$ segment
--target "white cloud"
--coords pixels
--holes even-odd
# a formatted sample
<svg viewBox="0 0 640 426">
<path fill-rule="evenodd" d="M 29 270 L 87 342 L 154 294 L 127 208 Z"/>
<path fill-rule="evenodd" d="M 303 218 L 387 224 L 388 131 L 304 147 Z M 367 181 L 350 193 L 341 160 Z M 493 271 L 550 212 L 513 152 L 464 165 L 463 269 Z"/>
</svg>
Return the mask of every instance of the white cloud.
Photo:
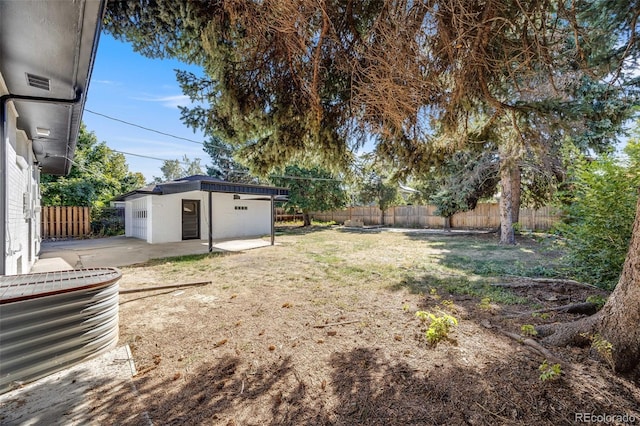
<svg viewBox="0 0 640 426">
<path fill-rule="evenodd" d="M 154 102 L 159 103 L 168 108 L 178 108 L 178 106 L 188 106 L 193 105 L 189 97 L 185 95 L 172 95 L 170 96 L 161 96 L 143 97 L 139 97 L 131 98 L 136 100 L 148 102 Z"/>
<path fill-rule="evenodd" d="M 91 80 L 92 83 L 102 84 L 106 85 L 119 86 L 123 84 L 119 82 L 111 80 Z"/>
</svg>

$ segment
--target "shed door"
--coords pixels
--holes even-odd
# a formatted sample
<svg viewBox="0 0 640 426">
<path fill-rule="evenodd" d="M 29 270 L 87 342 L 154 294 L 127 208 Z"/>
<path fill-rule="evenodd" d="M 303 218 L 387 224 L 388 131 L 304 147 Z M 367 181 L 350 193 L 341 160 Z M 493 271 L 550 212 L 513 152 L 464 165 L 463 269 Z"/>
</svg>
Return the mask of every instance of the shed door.
<svg viewBox="0 0 640 426">
<path fill-rule="evenodd" d="M 182 200 L 182 240 L 195 239 L 200 239 L 200 200 Z"/>
</svg>

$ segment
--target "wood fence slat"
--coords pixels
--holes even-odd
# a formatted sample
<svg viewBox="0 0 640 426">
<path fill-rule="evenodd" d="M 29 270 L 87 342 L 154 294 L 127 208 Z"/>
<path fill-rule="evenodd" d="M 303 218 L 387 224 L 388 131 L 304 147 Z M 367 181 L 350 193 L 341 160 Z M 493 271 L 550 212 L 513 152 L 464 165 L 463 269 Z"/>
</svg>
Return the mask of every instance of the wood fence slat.
<svg viewBox="0 0 640 426">
<path fill-rule="evenodd" d="M 68 209 L 66 206 L 62 206 L 60 210 L 61 215 L 60 224 L 61 224 L 60 237 L 66 237 L 67 235 L 67 214 L 66 214 Z"/>
<path fill-rule="evenodd" d="M 85 226 L 85 230 L 84 235 L 88 235 L 91 233 L 90 214 L 90 207 L 84 207 Z"/>
<path fill-rule="evenodd" d="M 55 210 L 55 216 L 54 220 L 55 226 L 55 236 L 57 237 L 61 235 L 61 222 L 60 207 L 56 205 Z"/>
<path fill-rule="evenodd" d="M 73 237 L 77 237 L 78 235 L 77 222 L 78 216 L 78 212 L 79 208 L 75 206 L 70 208 L 70 221 L 71 223 L 70 228 L 70 232 Z"/>
<path fill-rule="evenodd" d="M 49 231 L 48 220 L 48 207 L 43 207 L 45 208 L 41 208 L 41 212 L 42 232 L 42 237 L 44 238 L 48 238 Z"/>
</svg>

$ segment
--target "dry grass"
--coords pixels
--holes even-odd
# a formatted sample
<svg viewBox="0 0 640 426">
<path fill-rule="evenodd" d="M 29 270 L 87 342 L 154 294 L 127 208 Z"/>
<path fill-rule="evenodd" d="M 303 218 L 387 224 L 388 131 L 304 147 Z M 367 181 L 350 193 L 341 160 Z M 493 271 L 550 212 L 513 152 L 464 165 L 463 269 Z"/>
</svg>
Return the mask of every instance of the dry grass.
<svg viewBox="0 0 640 426">
<path fill-rule="evenodd" d="M 188 257 L 124 269 L 122 288 L 210 280 L 212 285 L 161 293 L 121 295 L 121 342 L 131 345 L 139 373 L 135 380 L 140 397 L 138 401 L 113 398 L 109 416 L 117 423 L 133 412 L 147 412 L 154 424 L 220 424 L 224 425 L 303 424 L 547 424 L 572 424 L 576 412 L 628 413 L 639 416 L 640 393 L 632 380 L 616 377 L 581 350 L 563 350 L 558 354 L 567 360 L 561 380 L 541 382 L 538 369 L 543 359 L 506 337 L 482 326 L 491 323 L 517 333 L 524 322 L 544 321 L 538 317 L 506 321 L 502 316 L 546 303 L 544 294 L 536 293 L 536 301 L 489 286 L 496 279 L 473 274 L 480 264 L 498 265 L 497 272 L 516 264 L 515 269 L 548 271 L 557 255 L 531 240 L 510 248 L 498 247 L 490 236 L 436 236 L 416 233 L 352 232 L 335 227 L 290 230 L 277 237 L 278 245 L 237 254 Z M 455 316 L 460 322 L 447 339 L 435 346 L 428 345 L 424 335 L 426 325 L 414 316 L 417 310 L 442 311 Z M 483 296 L 491 299 L 489 308 L 479 305 Z"/>
</svg>

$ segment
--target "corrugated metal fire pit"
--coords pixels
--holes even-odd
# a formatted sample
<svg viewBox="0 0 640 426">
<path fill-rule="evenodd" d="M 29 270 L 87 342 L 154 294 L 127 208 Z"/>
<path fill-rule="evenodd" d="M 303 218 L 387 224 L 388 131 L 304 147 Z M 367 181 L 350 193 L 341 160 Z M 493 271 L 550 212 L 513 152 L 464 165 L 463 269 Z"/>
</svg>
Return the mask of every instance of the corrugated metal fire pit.
<svg viewBox="0 0 640 426">
<path fill-rule="evenodd" d="M 20 384 L 40 378 L 103 352 L 116 346 L 118 338 L 118 299 L 120 271 L 114 268 L 96 268 L 10 276 L 0 276 L 0 394 L 5 392 Z"/>
</svg>

